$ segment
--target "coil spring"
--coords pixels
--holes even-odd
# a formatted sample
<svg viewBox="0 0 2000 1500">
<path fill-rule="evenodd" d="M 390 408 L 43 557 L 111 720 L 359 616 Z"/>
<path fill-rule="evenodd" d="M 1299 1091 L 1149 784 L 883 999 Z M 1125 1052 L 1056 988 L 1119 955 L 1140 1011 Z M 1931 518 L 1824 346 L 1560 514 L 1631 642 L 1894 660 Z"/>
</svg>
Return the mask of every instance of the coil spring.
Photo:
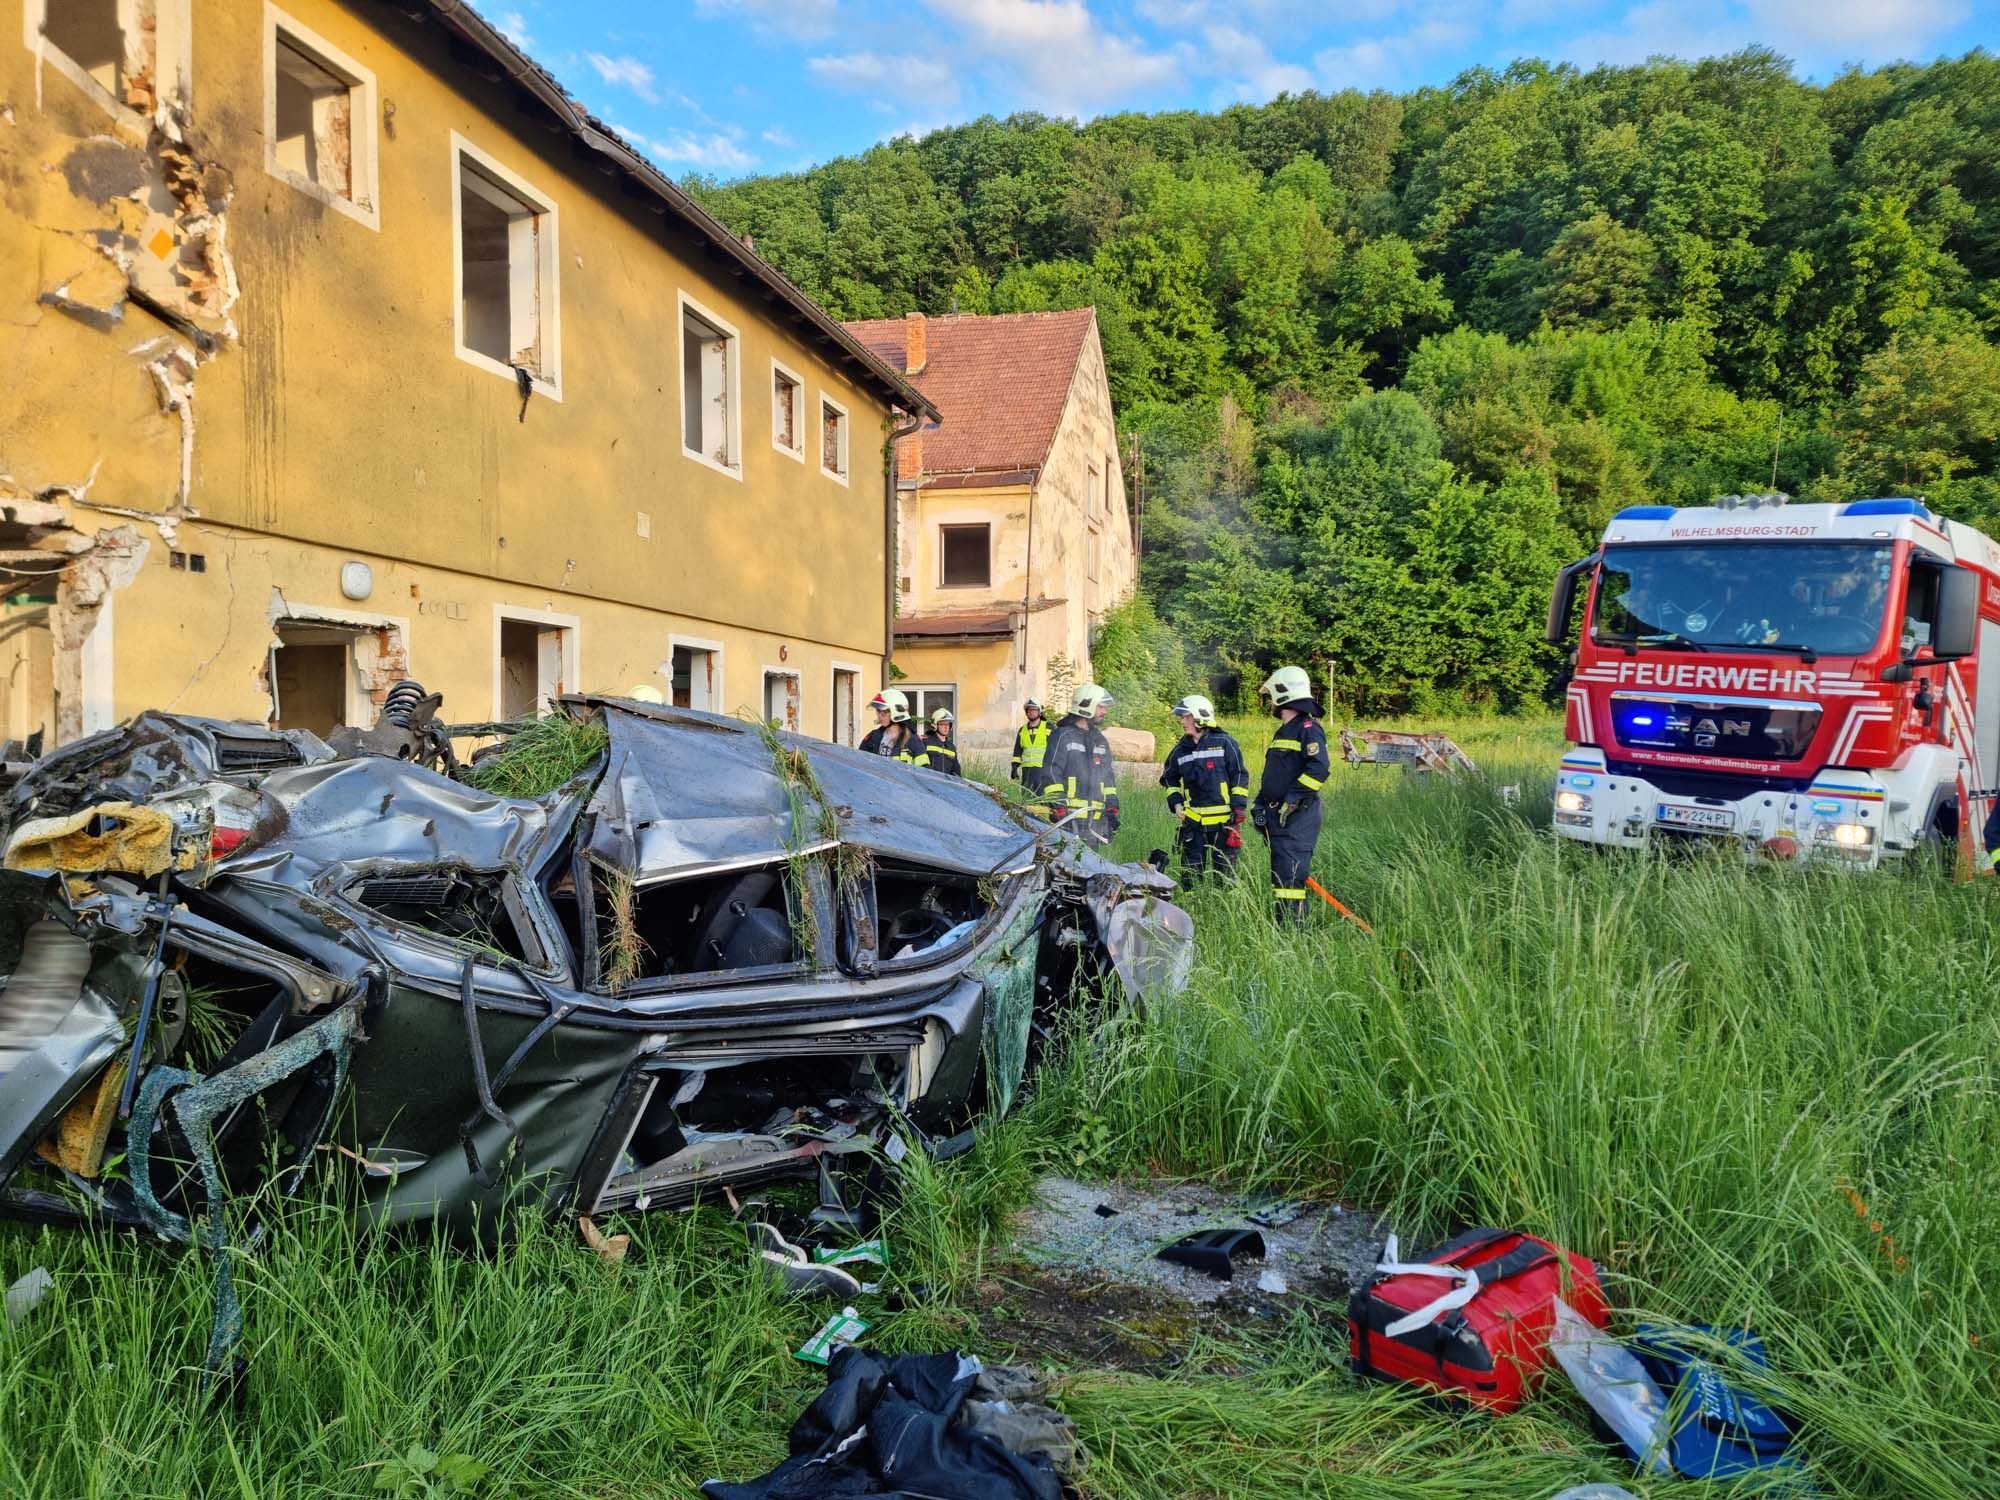
<svg viewBox="0 0 2000 1500">
<path fill-rule="evenodd" d="M 385 696 L 380 716 L 381 720 L 405 728 L 409 728 L 409 715 L 413 708 L 427 696 L 421 684 L 412 679 L 401 679 L 392 685 Z"/>
</svg>

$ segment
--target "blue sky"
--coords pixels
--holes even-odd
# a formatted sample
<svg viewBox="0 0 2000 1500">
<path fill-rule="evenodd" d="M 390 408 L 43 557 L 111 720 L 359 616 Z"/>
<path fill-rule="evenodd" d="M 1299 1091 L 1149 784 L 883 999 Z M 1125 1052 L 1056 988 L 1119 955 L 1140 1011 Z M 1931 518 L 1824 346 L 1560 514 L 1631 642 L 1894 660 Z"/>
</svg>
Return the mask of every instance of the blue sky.
<svg viewBox="0 0 2000 1500">
<path fill-rule="evenodd" d="M 1236 0 L 1224 5 L 1192 0 L 481 0 L 481 9 L 586 103 L 675 175 L 694 170 L 726 177 L 799 168 L 897 135 L 1024 109 L 1081 118 L 1127 109 L 1216 108 L 1238 101 L 1263 102 L 1284 89 L 1403 88 L 1446 81 L 1466 67 L 1534 56 L 1585 63 L 1640 61 L 1655 53 L 1694 58 L 1761 42 L 1793 59 L 1802 75 L 1824 79 L 1848 64 L 1927 59 L 2000 43 L 2000 0 L 1511 0 Z"/>
</svg>

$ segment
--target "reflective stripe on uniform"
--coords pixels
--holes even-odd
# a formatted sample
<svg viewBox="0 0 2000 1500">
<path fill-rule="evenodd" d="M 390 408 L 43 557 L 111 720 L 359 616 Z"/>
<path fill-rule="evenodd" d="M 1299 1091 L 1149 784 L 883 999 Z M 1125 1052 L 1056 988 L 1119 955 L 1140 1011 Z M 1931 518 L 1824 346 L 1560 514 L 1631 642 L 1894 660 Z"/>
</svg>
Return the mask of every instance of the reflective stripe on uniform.
<svg viewBox="0 0 2000 1500">
<path fill-rule="evenodd" d="M 1296 779 L 1299 784 L 1311 790 L 1316 791 L 1320 790 L 1323 785 L 1323 780 L 1301 772 Z"/>
<path fill-rule="evenodd" d="M 1306 894 L 1305 888 L 1274 888 L 1274 897 L 1283 900 L 1295 900 L 1304 901 Z"/>
<path fill-rule="evenodd" d="M 1303 749 L 1301 742 L 1295 739 L 1282 739 L 1271 740 L 1269 749 L 1277 750 L 1300 751 Z"/>
</svg>

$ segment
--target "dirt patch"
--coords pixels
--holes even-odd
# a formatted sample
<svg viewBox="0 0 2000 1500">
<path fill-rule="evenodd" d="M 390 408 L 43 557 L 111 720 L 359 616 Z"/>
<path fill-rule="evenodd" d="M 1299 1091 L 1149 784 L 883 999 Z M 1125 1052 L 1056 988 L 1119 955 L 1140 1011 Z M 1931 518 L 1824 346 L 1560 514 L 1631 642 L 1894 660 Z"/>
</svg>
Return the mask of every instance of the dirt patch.
<svg viewBox="0 0 2000 1500">
<path fill-rule="evenodd" d="M 1180 1366 L 1200 1335 L 1228 1332 L 1232 1323 L 1213 1306 L 1194 1306 L 1163 1291 L 1016 1262 L 999 1267 L 977 1290 L 978 1342 L 982 1351 L 1017 1362 L 1030 1362 L 1060 1370 L 1103 1369 L 1159 1374 Z"/>
<path fill-rule="evenodd" d="M 1021 1256 L 1031 1265 L 1077 1277 L 1150 1290 L 1177 1302 L 1201 1305 L 1225 1303 L 1256 1315 L 1260 1300 L 1280 1306 L 1296 1298 L 1341 1299 L 1378 1258 L 1387 1229 L 1375 1216 L 1330 1204 L 1275 1203 L 1268 1197 L 1233 1195 L 1199 1184 L 1085 1184 L 1066 1177 L 1049 1177 L 1038 1185 L 1035 1202 L 1018 1220 L 1014 1233 Z M 1156 1258 L 1160 1250 L 1200 1230 L 1254 1228 L 1265 1244 L 1263 1259 L 1239 1258 L 1229 1282 Z"/>
</svg>

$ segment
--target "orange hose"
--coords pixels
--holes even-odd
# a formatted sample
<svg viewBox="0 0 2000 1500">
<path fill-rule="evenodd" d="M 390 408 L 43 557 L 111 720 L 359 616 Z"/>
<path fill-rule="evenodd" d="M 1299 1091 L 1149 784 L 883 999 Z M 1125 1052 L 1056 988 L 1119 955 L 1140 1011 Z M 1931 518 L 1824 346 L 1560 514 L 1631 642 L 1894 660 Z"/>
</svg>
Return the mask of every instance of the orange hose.
<svg viewBox="0 0 2000 1500">
<path fill-rule="evenodd" d="M 1373 935 L 1374 929 L 1366 922 L 1357 916 L 1310 876 L 1305 879 L 1305 885 L 1329 905 L 1368 934 Z"/>
</svg>

